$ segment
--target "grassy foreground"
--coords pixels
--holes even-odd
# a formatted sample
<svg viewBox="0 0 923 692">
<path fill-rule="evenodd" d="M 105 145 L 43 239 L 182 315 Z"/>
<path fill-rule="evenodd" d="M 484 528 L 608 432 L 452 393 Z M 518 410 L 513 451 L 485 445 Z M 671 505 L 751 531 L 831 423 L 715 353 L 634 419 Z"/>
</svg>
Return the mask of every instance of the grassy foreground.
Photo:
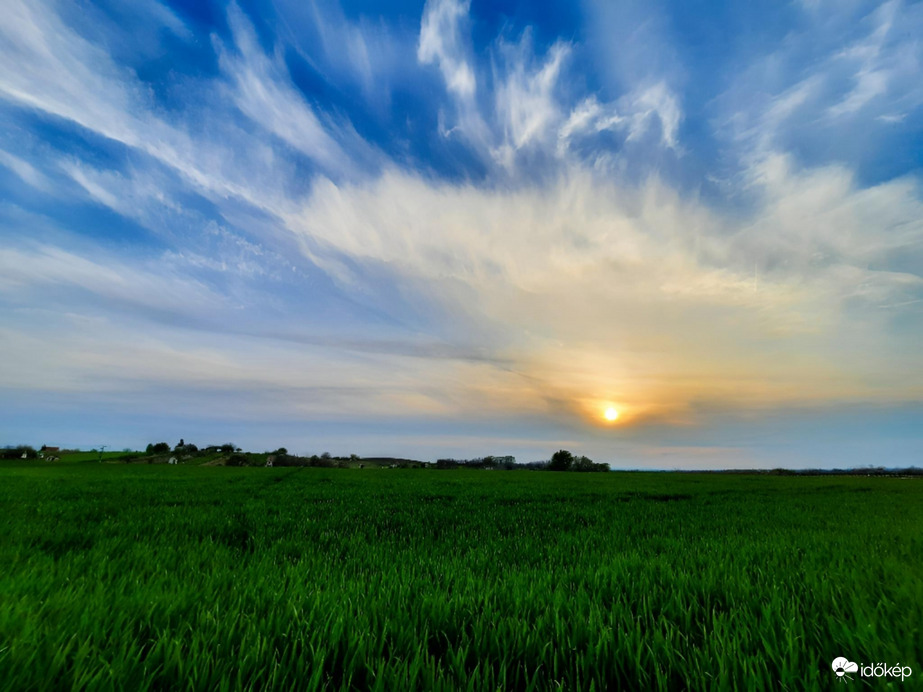
<svg viewBox="0 0 923 692">
<path fill-rule="evenodd" d="M 0 464 L 0 690 L 125 689 L 369 689 L 572 690 L 639 689 L 833 689 L 830 661 L 841 654 L 853 661 L 910 665 L 915 679 L 923 676 L 923 484 L 896 478 L 679 475 L 228 468 L 95 464 L 60 467 L 24 462 Z"/>
</svg>

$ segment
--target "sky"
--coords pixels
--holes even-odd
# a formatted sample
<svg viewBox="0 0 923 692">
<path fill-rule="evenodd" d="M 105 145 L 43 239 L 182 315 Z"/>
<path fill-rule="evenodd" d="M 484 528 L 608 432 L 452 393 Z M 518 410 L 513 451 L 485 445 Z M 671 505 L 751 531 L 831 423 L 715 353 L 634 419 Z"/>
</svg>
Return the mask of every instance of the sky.
<svg viewBox="0 0 923 692">
<path fill-rule="evenodd" d="M 210 2 L 4 0 L 0 57 L 0 443 L 137 449 L 155 441 L 235 444 L 257 452 L 285 445 L 291 452 L 404 456 L 427 460 L 513 454 L 522 462 L 546 459 L 560 447 L 624 469 L 905 466 L 923 463 L 923 2 L 798 0 L 789 2 L 437 0 L 381 2 L 297 0 Z"/>
</svg>

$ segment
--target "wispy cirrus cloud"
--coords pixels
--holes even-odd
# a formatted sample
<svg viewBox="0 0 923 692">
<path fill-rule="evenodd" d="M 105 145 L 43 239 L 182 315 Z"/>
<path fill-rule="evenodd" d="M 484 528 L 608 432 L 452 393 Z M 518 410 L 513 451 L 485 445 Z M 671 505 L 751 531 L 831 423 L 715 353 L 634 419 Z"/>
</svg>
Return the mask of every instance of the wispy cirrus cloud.
<svg viewBox="0 0 923 692">
<path fill-rule="evenodd" d="M 359 163 L 364 164 L 365 168 L 374 170 L 374 151 L 352 128 L 349 123 L 327 117 L 323 121 L 293 84 L 280 55 L 267 56 L 259 45 L 253 28 L 239 8 L 232 4 L 229 10 L 229 22 L 232 30 L 233 50 L 221 45 L 219 52 L 219 63 L 231 85 L 231 98 L 235 106 L 257 126 L 266 130 L 316 163 L 321 169 L 329 174 L 357 176 L 360 172 Z"/>
<path fill-rule="evenodd" d="M 288 224 L 312 240 L 312 259 L 349 283 L 362 281 L 364 266 L 389 266 L 399 277 L 443 289 L 450 317 L 474 300 L 485 329 L 501 334 L 513 364 L 530 378 L 543 380 L 547 391 L 567 391 L 559 397 L 587 416 L 608 398 L 617 397 L 627 416 L 686 409 L 703 400 L 726 406 L 739 399 L 787 404 L 846 396 L 911 398 L 920 394 L 923 383 L 913 378 L 869 385 L 869 374 L 888 365 L 862 353 L 885 353 L 891 337 L 881 307 L 891 296 L 906 299 L 923 291 L 923 280 L 918 274 L 888 267 L 888 258 L 921 243 L 920 203 L 915 186 L 900 181 L 859 194 L 844 171 L 832 169 L 807 176 L 794 175 L 783 167 L 762 180 L 765 201 L 749 222 L 732 221 L 653 182 L 631 191 L 578 175 L 538 190 L 509 193 L 443 186 L 435 189 L 423 181 L 392 172 L 373 187 L 319 185 L 307 206 Z M 869 238 L 868 227 L 874 217 L 877 234 Z"/>
<path fill-rule="evenodd" d="M 466 103 L 473 103 L 477 88 L 477 78 L 467 56 L 469 49 L 463 28 L 467 22 L 471 2 L 460 0 L 431 0 L 425 7 L 421 25 L 418 52 L 418 58 L 422 64 L 435 64 L 442 74 L 448 91 Z"/>
<path fill-rule="evenodd" d="M 593 166 L 616 156 L 620 145 L 607 144 L 605 155 L 599 151 L 598 134 L 605 131 L 619 133 L 622 146 L 641 139 L 653 127 L 658 130 L 657 145 L 676 150 L 682 113 L 677 96 L 661 76 L 638 82 L 617 100 L 601 103 L 595 95 L 579 99 L 563 83 L 575 69 L 569 63 L 573 45 L 559 39 L 543 52 L 536 52 L 530 29 L 526 28 L 515 42 L 499 37 L 489 49 L 490 67 L 482 80 L 478 78 L 478 63 L 470 51 L 470 39 L 467 33 L 469 5 L 455 0 L 433 0 L 427 4 L 421 24 L 418 57 L 422 65 L 438 65 L 447 91 L 455 102 L 455 122 L 442 130 L 446 136 L 458 135 L 478 151 L 484 160 L 507 174 L 521 174 L 538 160 L 561 161 L 589 160 Z M 589 157 L 584 149 L 572 146 L 580 135 L 592 137 L 595 150 Z M 485 98 L 484 94 L 491 91 L 493 99 Z"/>
<path fill-rule="evenodd" d="M 908 128 L 907 114 L 918 113 L 923 102 L 923 92 L 916 78 L 923 52 L 906 28 L 923 24 L 923 14 L 918 6 L 895 0 L 878 4 L 860 2 L 838 14 L 808 6 L 800 19 L 805 23 L 766 53 L 749 56 L 749 62 L 716 101 L 720 134 L 735 138 L 747 166 L 761 156 L 787 152 L 797 155 L 801 165 L 813 166 L 836 160 L 865 169 L 895 135 L 895 128 Z"/>
</svg>

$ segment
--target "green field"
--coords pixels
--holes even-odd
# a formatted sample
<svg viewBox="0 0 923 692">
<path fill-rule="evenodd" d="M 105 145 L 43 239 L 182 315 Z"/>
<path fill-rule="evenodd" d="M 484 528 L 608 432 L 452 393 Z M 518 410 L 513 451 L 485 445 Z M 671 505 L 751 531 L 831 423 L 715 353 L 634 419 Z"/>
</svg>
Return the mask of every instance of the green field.
<svg viewBox="0 0 923 692">
<path fill-rule="evenodd" d="M 126 450 L 124 451 L 66 451 L 57 453 L 57 463 L 61 464 L 104 461 L 125 461 L 130 458 L 143 456 L 143 452 L 131 452 Z"/>
<path fill-rule="evenodd" d="M 909 689 L 923 677 L 923 484 L 898 478 L 518 472 L 212 468 L 178 466 L 7 462 L 0 466 L 0 690 L 155 689 L 603 690 L 608 689 L 834 689 L 830 662 L 839 655 L 860 662 L 910 665 Z"/>
</svg>

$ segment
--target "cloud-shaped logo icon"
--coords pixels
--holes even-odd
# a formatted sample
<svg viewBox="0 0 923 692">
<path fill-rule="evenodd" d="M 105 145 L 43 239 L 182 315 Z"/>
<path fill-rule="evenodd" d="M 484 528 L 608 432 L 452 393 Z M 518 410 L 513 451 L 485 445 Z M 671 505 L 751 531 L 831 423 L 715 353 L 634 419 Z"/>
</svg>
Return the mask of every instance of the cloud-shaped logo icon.
<svg viewBox="0 0 923 692">
<path fill-rule="evenodd" d="M 845 657 L 837 657 L 832 663 L 832 668 L 838 678 L 842 679 L 845 675 L 848 679 L 847 673 L 854 673 L 858 672 L 858 667 L 857 663 L 848 661 Z"/>
</svg>

